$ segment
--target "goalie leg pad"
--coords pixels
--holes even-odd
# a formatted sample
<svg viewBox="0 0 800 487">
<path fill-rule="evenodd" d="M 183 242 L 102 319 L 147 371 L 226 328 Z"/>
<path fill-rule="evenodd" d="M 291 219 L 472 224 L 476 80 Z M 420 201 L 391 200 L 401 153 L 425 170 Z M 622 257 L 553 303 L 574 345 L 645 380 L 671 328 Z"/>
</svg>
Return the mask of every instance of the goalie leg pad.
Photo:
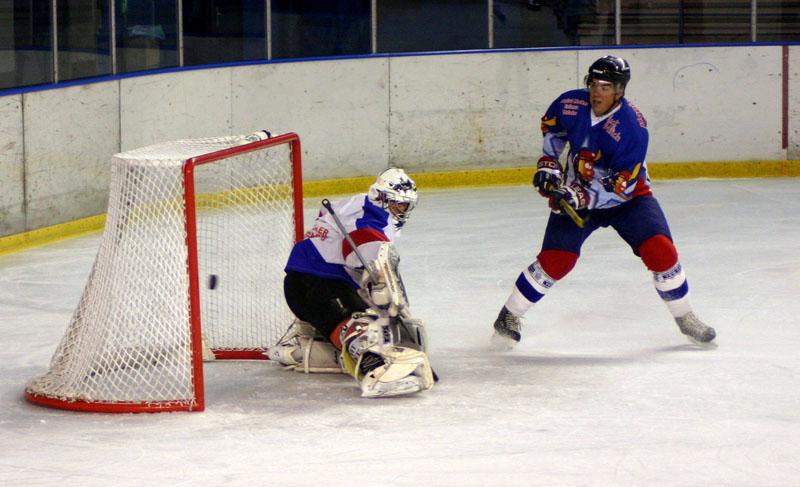
<svg viewBox="0 0 800 487">
<path fill-rule="evenodd" d="M 395 345 L 403 346 L 422 351 L 428 353 L 427 346 L 428 342 L 427 331 L 423 321 L 419 319 L 413 318 L 405 311 L 392 321 L 396 328 L 396 336 L 400 338 L 395 341 Z"/>
<path fill-rule="evenodd" d="M 409 394 L 431 389 L 434 383 L 432 372 L 428 359 L 424 352 L 404 347 L 391 347 L 382 351 L 383 364 L 367 372 L 360 382 L 362 397 L 372 398 L 377 397 L 385 397 Z"/>
<path fill-rule="evenodd" d="M 340 360 L 343 369 L 358 382 L 363 397 L 381 397 L 408 394 L 430 389 L 433 385 L 432 371 L 426 354 L 419 350 L 393 345 L 396 337 L 392 332 L 389 319 L 371 310 L 363 313 L 354 313 L 349 323 L 342 329 L 341 340 L 343 345 Z"/>
<path fill-rule="evenodd" d="M 342 371 L 337 360 L 337 353 L 332 344 L 317 336 L 315 328 L 308 323 L 296 319 L 278 343 L 269 349 L 266 354 L 273 361 L 298 372 L 311 373 L 341 373 Z"/>
</svg>

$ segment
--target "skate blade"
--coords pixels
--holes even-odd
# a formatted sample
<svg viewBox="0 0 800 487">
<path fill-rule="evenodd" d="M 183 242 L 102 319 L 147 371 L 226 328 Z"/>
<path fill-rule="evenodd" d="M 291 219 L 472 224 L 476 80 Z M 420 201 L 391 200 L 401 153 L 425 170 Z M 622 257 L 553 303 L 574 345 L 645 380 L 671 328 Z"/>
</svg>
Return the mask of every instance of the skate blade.
<svg viewBox="0 0 800 487">
<path fill-rule="evenodd" d="M 499 352 L 509 351 L 515 348 L 518 343 L 512 338 L 505 335 L 501 335 L 495 331 L 491 337 L 490 346 L 492 350 Z"/>
<path fill-rule="evenodd" d="M 718 344 L 714 340 L 707 342 L 703 342 L 696 339 L 690 336 L 685 335 L 687 339 L 690 343 L 694 345 L 698 348 L 709 350 L 718 349 Z"/>
</svg>

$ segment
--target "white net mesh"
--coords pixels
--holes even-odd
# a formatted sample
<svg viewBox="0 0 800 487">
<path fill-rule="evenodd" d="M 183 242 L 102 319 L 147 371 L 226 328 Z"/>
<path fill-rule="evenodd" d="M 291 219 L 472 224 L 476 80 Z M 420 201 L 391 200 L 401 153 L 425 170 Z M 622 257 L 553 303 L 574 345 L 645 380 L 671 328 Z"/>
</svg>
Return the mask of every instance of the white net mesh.
<svg viewBox="0 0 800 487">
<path fill-rule="evenodd" d="M 190 320 L 190 288 L 184 196 L 183 160 L 247 143 L 241 136 L 171 142 L 126 152 L 113 157 L 107 221 L 100 248 L 83 295 L 46 374 L 31 381 L 25 390 L 29 397 L 42 397 L 56 401 L 116 404 L 190 404 L 196 402 Z M 295 237 L 291 153 L 289 143 L 236 154 L 221 160 L 196 166 L 194 173 L 201 319 L 205 346 L 230 358 L 240 357 L 235 353 L 251 351 L 251 359 L 274 343 L 293 317 L 284 303 L 282 290 L 283 268 Z"/>
</svg>

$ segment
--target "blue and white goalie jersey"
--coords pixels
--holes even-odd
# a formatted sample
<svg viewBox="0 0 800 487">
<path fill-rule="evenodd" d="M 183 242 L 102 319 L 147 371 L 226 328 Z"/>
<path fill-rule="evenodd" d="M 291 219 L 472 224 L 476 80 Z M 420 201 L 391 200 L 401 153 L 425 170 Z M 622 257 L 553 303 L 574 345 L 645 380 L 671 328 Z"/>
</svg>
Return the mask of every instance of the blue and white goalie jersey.
<svg viewBox="0 0 800 487">
<path fill-rule="evenodd" d="M 306 232 L 304 240 L 294 245 L 284 271 L 294 271 L 346 282 L 354 288 L 358 288 L 363 267 L 359 259 L 327 210 L 322 208 L 311 229 Z M 330 202 L 333 209 L 367 263 L 375 260 L 381 242 L 394 242 L 398 233 L 388 211 L 372 203 L 366 194 L 359 194 L 349 198 Z"/>
</svg>

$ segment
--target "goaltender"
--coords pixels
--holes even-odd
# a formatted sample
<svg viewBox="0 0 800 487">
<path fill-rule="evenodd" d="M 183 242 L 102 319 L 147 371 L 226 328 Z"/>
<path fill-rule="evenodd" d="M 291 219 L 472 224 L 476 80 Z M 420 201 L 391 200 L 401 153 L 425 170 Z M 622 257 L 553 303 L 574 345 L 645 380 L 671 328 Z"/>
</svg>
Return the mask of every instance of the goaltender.
<svg viewBox="0 0 800 487">
<path fill-rule="evenodd" d="M 294 246 L 285 269 L 284 292 L 288 306 L 297 318 L 277 345 L 268 352 L 270 359 L 304 372 L 329 372 L 342 370 L 356 378 L 363 397 L 404 395 L 430 389 L 433 385 L 433 375 L 426 353 L 426 333 L 421 321 L 411 318 L 406 293 L 398 271 L 399 257 L 393 243 L 418 201 L 416 184 L 401 168 L 390 168 L 379 175 L 367 192 L 333 202 L 325 200 L 317 218 L 303 240 Z"/>
</svg>

